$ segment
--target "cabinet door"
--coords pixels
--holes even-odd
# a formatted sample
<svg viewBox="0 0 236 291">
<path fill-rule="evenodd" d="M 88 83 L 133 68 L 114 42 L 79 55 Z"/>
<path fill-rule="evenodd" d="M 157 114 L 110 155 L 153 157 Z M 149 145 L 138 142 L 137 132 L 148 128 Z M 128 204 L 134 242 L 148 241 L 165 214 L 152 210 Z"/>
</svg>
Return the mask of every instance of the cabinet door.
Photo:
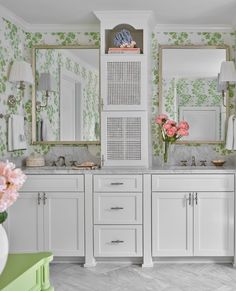
<svg viewBox="0 0 236 291">
<path fill-rule="evenodd" d="M 9 208 L 8 213 L 8 218 L 6 222 L 7 230 L 9 241 L 10 252 L 31 252 L 42 251 L 44 247 L 43 244 L 43 207 L 42 202 L 38 205 L 38 193 L 34 192 L 31 193 L 21 192 L 17 201 Z"/>
<path fill-rule="evenodd" d="M 152 195 L 152 240 L 153 256 L 188 256 L 192 255 L 192 210 L 191 199 L 191 194 L 187 193 L 173 192 L 160 193 L 154 192 Z"/>
<path fill-rule="evenodd" d="M 148 117 L 147 113 L 143 112 L 137 112 L 102 112 L 101 119 L 101 141 L 102 165 L 107 166 L 144 166 L 142 167 L 148 166 Z"/>
<path fill-rule="evenodd" d="M 122 111 L 133 110 L 147 110 L 147 104 L 148 106 L 147 97 L 147 73 L 146 75 L 147 69 L 145 58 L 141 55 L 121 55 L 114 55 L 107 56 L 102 56 L 101 69 L 102 72 L 101 77 L 101 95 L 103 99 L 103 111 L 118 110 Z"/>
<path fill-rule="evenodd" d="M 80 193 L 67 192 L 46 192 L 46 198 L 44 202 L 44 219 L 45 241 L 45 249 L 52 251 L 54 256 L 84 256 L 84 194 Z"/>
<path fill-rule="evenodd" d="M 234 244 L 234 192 L 199 192 L 194 194 L 194 256 L 233 256 Z"/>
</svg>

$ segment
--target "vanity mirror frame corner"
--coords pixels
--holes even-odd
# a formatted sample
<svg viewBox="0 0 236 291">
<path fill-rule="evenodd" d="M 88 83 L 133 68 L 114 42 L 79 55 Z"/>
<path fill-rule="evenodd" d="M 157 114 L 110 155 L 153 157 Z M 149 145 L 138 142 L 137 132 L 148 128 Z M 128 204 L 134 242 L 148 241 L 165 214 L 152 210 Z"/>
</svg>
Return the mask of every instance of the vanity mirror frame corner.
<svg viewBox="0 0 236 291">
<path fill-rule="evenodd" d="M 31 137 L 32 135 L 31 144 L 34 145 L 82 145 L 80 146 L 87 145 L 100 145 L 101 143 L 101 79 L 100 75 L 101 71 L 100 56 L 100 46 L 94 45 L 58 45 L 43 44 L 39 45 L 34 45 L 32 48 L 32 70 L 34 79 L 35 82 L 36 77 L 36 50 L 39 49 L 95 49 L 99 50 L 99 93 L 98 97 L 99 123 L 100 128 L 99 133 L 99 140 L 91 141 L 38 141 L 36 137 L 37 137 L 36 122 L 36 85 L 37 87 L 36 81 L 32 86 L 32 106 L 31 110 L 32 118 L 32 127 L 31 125 L 32 132 Z"/>
<path fill-rule="evenodd" d="M 158 114 L 164 113 L 162 112 L 163 98 L 162 78 L 163 60 L 163 50 L 166 49 L 225 49 L 226 51 L 226 61 L 227 61 L 231 60 L 230 53 L 230 46 L 228 45 L 159 45 L 159 50 L 158 54 L 159 54 L 158 75 L 159 75 L 158 82 L 158 95 L 157 93 L 158 98 L 157 102 L 158 106 Z M 225 142 L 226 134 L 227 122 L 225 122 L 225 128 L 224 139 L 215 141 L 211 140 L 206 141 L 196 140 L 185 140 L 187 141 L 179 140 L 174 143 L 176 144 L 224 144 Z M 229 105 L 229 93 L 227 89 L 225 96 L 226 112 L 226 121 L 228 120 L 230 108 Z"/>
</svg>

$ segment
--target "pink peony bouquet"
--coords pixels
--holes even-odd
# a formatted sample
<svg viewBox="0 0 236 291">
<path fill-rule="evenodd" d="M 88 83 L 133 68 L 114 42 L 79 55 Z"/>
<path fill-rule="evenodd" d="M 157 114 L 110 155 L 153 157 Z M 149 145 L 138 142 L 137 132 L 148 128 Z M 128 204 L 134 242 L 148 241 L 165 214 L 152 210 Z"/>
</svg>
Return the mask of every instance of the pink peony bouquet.
<svg viewBox="0 0 236 291">
<path fill-rule="evenodd" d="M 185 121 L 180 121 L 178 125 L 174 120 L 169 119 L 167 115 L 166 114 L 162 114 L 158 116 L 157 115 L 156 122 L 160 127 L 162 134 L 163 141 L 175 142 L 175 141 L 179 139 L 183 136 L 188 136 L 189 134 L 188 130 L 189 128 L 189 124 Z"/>
<path fill-rule="evenodd" d="M 189 124 L 185 121 L 181 121 L 177 124 L 178 123 L 173 120 L 169 119 L 167 115 L 165 114 L 159 114 L 161 115 L 157 116 L 155 122 L 159 125 L 161 132 L 162 136 L 162 140 L 163 140 L 165 144 L 164 161 L 167 162 L 167 156 L 168 144 L 173 143 L 177 140 L 184 136 L 188 136 L 189 134 L 188 129 L 189 131 Z"/>
<path fill-rule="evenodd" d="M 20 169 L 16 168 L 14 164 L 8 161 L 6 162 L 0 162 L 0 224 L 3 223 L 7 216 L 6 210 L 15 202 L 18 197 L 19 193 L 18 192 L 24 183 L 26 179 L 25 175 Z"/>
</svg>

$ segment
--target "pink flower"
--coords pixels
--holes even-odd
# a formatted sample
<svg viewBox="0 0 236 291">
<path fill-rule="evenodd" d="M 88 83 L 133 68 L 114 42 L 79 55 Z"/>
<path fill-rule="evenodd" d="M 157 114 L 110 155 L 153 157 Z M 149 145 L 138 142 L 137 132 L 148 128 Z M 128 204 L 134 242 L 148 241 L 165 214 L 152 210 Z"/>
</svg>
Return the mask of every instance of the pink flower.
<svg viewBox="0 0 236 291">
<path fill-rule="evenodd" d="M 165 114 L 160 114 L 160 115 L 156 117 L 155 121 L 157 124 L 161 124 L 165 122 L 168 118 L 169 117 Z"/>
<path fill-rule="evenodd" d="M 185 121 L 180 121 L 178 125 L 179 128 L 182 129 L 188 130 L 189 128 L 189 124 Z"/>
<path fill-rule="evenodd" d="M 20 169 L 16 169 L 8 171 L 7 170 L 6 177 L 9 183 L 13 184 L 17 189 L 20 189 L 24 183 L 26 179 L 26 177 Z"/>
<path fill-rule="evenodd" d="M 188 136 L 189 134 L 187 130 L 185 129 L 180 128 L 179 130 L 178 128 L 177 134 L 181 136 Z"/>
<path fill-rule="evenodd" d="M 23 172 L 19 169 L 15 169 L 15 165 L 14 164 L 7 161 L 6 163 L 0 162 L 0 212 L 4 211 L 12 205 L 16 200 L 19 194 L 18 195 L 18 190 L 21 188 L 24 183 L 26 179 L 26 177 Z"/>
<path fill-rule="evenodd" d="M 176 134 L 177 130 L 177 128 L 176 127 L 172 127 L 168 129 L 167 129 L 166 133 L 168 137 L 172 137 Z"/>
<path fill-rule="evenodd" d="M 2 176 L 0 176 L 0 192 L 4 191 L 5 189 L 6 191 L 7 186 L 6 182 L 6 178 Z"/>
</svg>

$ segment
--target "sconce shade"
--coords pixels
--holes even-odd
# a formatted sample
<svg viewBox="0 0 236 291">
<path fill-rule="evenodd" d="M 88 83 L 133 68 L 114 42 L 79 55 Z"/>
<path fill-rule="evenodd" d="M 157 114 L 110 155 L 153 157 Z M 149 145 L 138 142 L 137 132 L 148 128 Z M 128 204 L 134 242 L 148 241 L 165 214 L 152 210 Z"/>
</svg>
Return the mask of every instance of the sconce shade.
<svg viewBox="0 0 236 291">
<path fill-rule="evenodd" d="M 219 83 L 228 82 L 236 82 L 236 73 L 235 66 L 233 61 L 225 61 L 221 63 L 220 73 L 219 82 Z"/>
<path fill-rule="evenodd" d="M 32 69 L 30 64 L 24 61 L 14 61 L 11 68 L 9 76 L 9 81 L 12 82 L 25 82 L 29 84 L 33 84 L 34 82 L 33 74 L 32 73 Z"/>
<path fill-rule="evenodd" d="M 41 91 L 55 92 L 57 91 L 57 87 L 56 82 L 53 76 L 48 72 L 49 73 L 41 73 L 39 79 L 39 81 L 38 90 Z"/>
</svg>

